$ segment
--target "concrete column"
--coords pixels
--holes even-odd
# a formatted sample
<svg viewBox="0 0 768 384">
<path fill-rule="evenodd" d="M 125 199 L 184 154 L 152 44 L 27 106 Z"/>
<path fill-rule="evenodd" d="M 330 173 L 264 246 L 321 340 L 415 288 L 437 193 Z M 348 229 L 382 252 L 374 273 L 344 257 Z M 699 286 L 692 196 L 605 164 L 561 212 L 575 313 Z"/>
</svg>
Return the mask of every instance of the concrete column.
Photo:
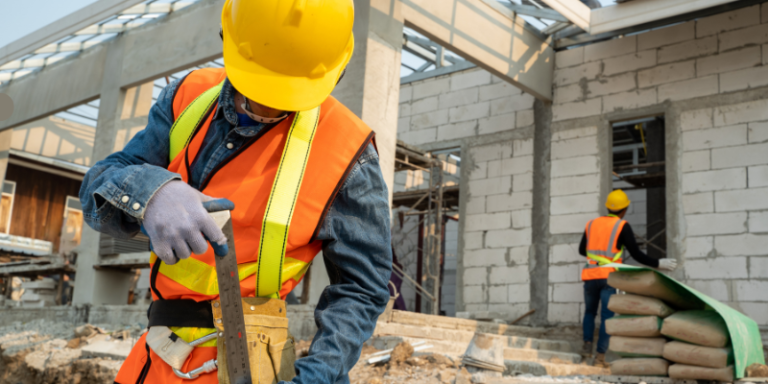
<svg viewBox="0 0 768 384">
<path fill-rule="evenodd" d="M 532 223 L 532 245 L 529 254 L 530 288 L 530 307 L 537 311 L 529 317 L 532 326 L 541 326 L 546 324 L 548 320 L 549 264 L 550 214 L 550 200 L 551 141 L 552 106 L 536 99 L 534 103 L 534 152 L 533 167 L 534 173 Z"/>
<path fill-rule="evenodd" d="M 97 270 L 93 267 L 99 263 L 99 246 L 100 234 L 89 227 L 85 225 L 82 233 L 81 244 L 76 250 L 78 257 L 76 266 L 77 270 L 73 300 L 74 305 L 90 304 L 94 305 L 105 304 L 126 304 L 133 274 L 128 271 L 106 270 Z M 124 39 L 116 39 L 109 45 L 104 64 L 104 73 L 102 81 L 100 105 L 93 150 L 93 162 L 102 160 L 115 150 L 117 133 L 121 125 L 119 121 L 126 98 L 126 91 L 120 88 L 119 83 L 122 71 L 124 50 Z"/>
<path fill-rule="evenodd" d="M 391 200 L 394 183 L 394 163 L 397 132 L 398 103 L 399 99 L 401 54 L 403 23 L 400 0 L 355 0 L 355 50 L 344 77 L 332 94 L 357 115 L 376 132 L 376 141 L 382 171 L 389 190 Z"/>
</svg>

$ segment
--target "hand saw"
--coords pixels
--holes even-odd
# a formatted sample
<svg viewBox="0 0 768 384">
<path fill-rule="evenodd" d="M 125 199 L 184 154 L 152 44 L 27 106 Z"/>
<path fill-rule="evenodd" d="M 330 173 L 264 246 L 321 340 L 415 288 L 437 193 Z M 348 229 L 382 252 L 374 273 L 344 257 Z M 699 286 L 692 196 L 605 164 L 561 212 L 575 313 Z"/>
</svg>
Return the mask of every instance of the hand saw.
<svg viewBox="0 0 768 384">
<path fill-rule="evenodd" d="M 223 335 L 219 335 L 219 343 L 223 342 L 227 359 L 227 374 L 232 384 L 252 384 L 242 301 L 234 239 L 230 211 L 235 207 L 231 201 L 224 199 L 205 202 L 203 205 L 222 230 L 227 239 L 227 244 L 221 246 L 211 242 L 215 255 L 216 272 L 218 281 L 220 303 L 224 328 Z"/>
</svg>

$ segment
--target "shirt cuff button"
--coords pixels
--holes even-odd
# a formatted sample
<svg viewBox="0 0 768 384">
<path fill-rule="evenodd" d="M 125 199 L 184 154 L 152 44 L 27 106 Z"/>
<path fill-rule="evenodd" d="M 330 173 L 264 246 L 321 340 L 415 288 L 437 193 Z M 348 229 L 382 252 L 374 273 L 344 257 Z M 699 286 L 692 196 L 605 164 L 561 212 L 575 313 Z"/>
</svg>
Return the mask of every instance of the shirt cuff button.
<svg viewBox="0 0 768 384">
<path fill-rule="evenodd" d="M 134 203 L 132 207 L 134 211 L 135 210 L 139 210 L 141 207 L 141 206 L 138 202 L 136 203 Z"/>
<path fill-rule="evenodd" d="M 124 203 L 128 203 L 130 199 L 128 195 L 124 195 L 123 197 L 122 195 L 121 201 Z"/>
</svg>

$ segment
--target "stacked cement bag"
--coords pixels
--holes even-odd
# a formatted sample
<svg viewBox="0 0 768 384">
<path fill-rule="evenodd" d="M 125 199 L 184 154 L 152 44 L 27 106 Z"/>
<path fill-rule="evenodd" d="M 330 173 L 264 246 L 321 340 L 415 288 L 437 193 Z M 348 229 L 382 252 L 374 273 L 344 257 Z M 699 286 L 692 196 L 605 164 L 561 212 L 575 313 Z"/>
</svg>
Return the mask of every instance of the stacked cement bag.
<svg viewBox="0 0 768 384">
<path fill-rule="evenodd" d="M 608 285 L 629 293 L 624 295 L 612 295 L 607 307 L 618 315 L 606 321 L 606 331 L 611 337 L 609 349 L 623 358 L 610 364 L 613 375 L 667 376 L 678 379 L 733 381 L 733 358 L 726 326 L 720 315 L 713 311 L 701 310 L 701 302 L 689 293 L 673 289 L 653 271 L 637 272 L 614 272 L 609 275 Z"/>
</svg>

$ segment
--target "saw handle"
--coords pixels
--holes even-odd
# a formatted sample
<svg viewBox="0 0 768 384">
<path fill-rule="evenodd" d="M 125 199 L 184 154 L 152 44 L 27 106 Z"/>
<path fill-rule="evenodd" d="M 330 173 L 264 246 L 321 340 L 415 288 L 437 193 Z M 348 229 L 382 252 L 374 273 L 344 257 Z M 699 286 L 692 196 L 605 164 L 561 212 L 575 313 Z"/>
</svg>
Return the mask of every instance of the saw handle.
<svg viewBox="0 0 768 384">
<path fill-rule="evenodd" d="M 230 211 L 234 210 L 235 206 L 233 202 L 225 198 L 218 199 L 209 201 L 203 203 L 203 207 L 206 209 L 208 213 L 213 213 L 223 211 Z M 229 252 L 228 244 L 226 242 L 222 245 L 212 242 L 204 235 L 205 238 L 209 243 L 213 249 L 215 255 L 221 257 L 226 256 Z"/>
</svg>

